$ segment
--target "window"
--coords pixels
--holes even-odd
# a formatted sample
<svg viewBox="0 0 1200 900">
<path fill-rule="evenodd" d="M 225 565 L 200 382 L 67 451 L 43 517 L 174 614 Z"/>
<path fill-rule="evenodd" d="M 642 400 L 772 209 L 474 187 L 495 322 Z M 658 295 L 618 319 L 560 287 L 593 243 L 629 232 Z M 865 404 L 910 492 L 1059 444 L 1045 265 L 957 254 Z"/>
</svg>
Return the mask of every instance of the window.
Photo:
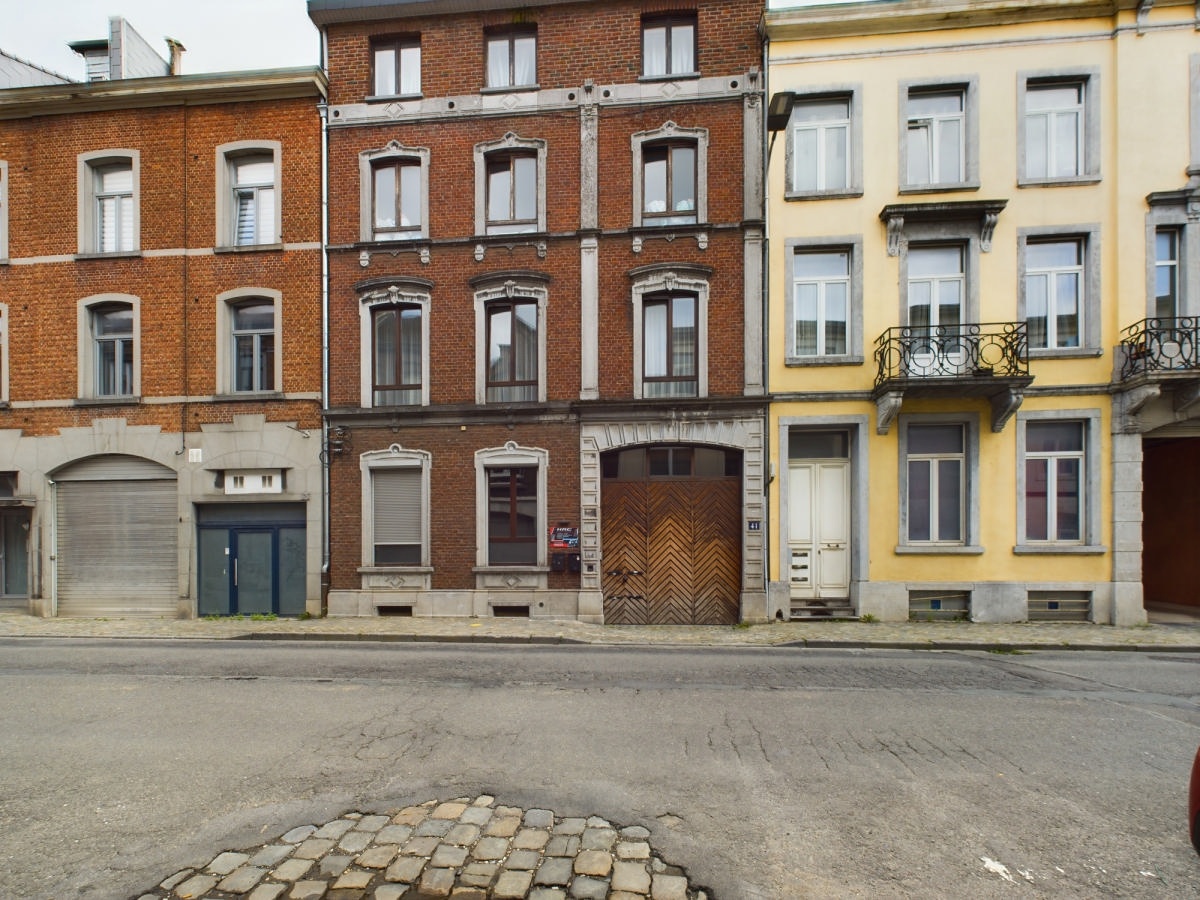
<svg viewBox="0 0 1200 900">
<path fill-rule="evenodd" d="M 422 357 L 422 308 L 414 303 L 375 307 L 371 310 L 373 343 L 372 368 L 372 406 L 420 405 L 422 399 L 423 362 Z"/>
<path fill-rule="evenodd" d="M 651 77 L 696 73 L 696 20 L 694 16 L 658 18 L 644 20 L 642 30 L 643 76 Z"/>
<path fill-rule="evenodd" d="M 1100 351 L 1099 225 L 1078 228 L 1067 226 L 1049 229 L 1018 229 L 1018 317 L 1027 323 L 1029 355 L 1045 357 L 1096 356 Z"/>
<path fill-rule="evenodd" d="M 1025 275 L 1026 319 L 1028 326 L 1028 341 L 1030 349 L 1079 347 L 1082 304 L 1083 257 L 1079 241 L 1031 241 L 1026 244 Z"/>
<path fill-rule="evenodd" d="M 476 527 L 477 565 L 483 567 L 546 566 L 547 522 L 546 505 L 548 454 L 544 449 L 520 446 L 512 441 L 502 447 L 480 450 L 475 453 L 477 496 L 480 512 Z M 514 584 L 507 581 L 496 585 L 501 588 Z"/>
<path fill-rule="evenodd" d="M 133 395 L 134 354 L 133 349 L 133 311 L 131 307 L 113 304 L 97 306 L 92 311 L 91 320 L 95 367 L 94 382 L 97 397 L 127 397 Z"/>
<path fill-rule="evenodd" d="M 486 40 L 487 88 L 531 87 L 536 85 L 536 31 L 515 31 L 488 35 Z"/>
<path fill-rule="evenodd" d="M 907 324 L 919 328 L 939 329 L 944 333 L 955 334 L 962 323 L 965 288 L 964 250 L 961 245 L 910 247 L 907 258 L 908 284 L 908 303 Z"/>
<path fill-rule="evenodd" d="M 7 403 L 9 399 L 9 324 L 10 320 L 8 304 L 0 303 L 0 403 Z"/>
<path fill-rule="evenodd" d="M 707 308 L 711 270 L 703 266 L 656 264 L 635 270 L 633 289 L 634 321 L 634 392 L 636 398 L 671 397 L 702 397 L 707 395 Z"/>
<path fill-rule="evenodd" d="M 908 424 L 906 430 L 906 527 L 904 539 L 907 544 L 962 544 L 965 539 L 964 515 L 966 507 L 966 451 L 964 425 L 949 423 Z"/>
<path fill-rule="evenodd" d="M 708 131 L 704 129 L 683 128 L 668 120 L 661 128 L 635 133 L 631 138 L 631 149 L 634 161 L 633 196 L 633 227 L 700 224 L 707 222 L 707 165 Z"/>
<path fill-rule="evenodd" d="M 399 240 L 422 236 L 422 175 L 419 161 L 411 158 L 382 160 L 372 165 L 372 236 L 374 240 Z"/>
<path fill-rule="evenodd" d="M 1179 246 L 1180 230 L 1175 228 L 1157 228 L 1155 233 L 1154 303 L 1153 316 L 1160 319 L 1173 319 L 1179 314 Z"/>
<path fill-rule="evenodd" d="M 546 141 L 538 139 L 522 139 L 510 131 L 501 140 L 478 144 L 475 148 L 476 178 L 476 233 L 494 235 L 541 232 L 546 230 Z"/>
<path fill-rule="evenodd" d="M 1017 544 L 1014 549 L 1016 553 L 1103 553 L 1105 548 L 1098 545 L 1101 526 L 1100 504 L 1094 501 L 1100 491 L 1100 410 L 1083 409 L 1017 413 Z"/>
<path fill-rule="evenodd" d="M 421 91 L 421 50 L 419 37 L 380 38 L 372 42 L 372 97 L 387 97 L 399 95 L 418 95 Z"/>
<path fill-rule="evenodd" d="M 1019 75 L 1019 182 L 1032 184 L 1096 180 L 1099 176 L 1100 143 L 1098 105 L 1098 73 Z"/>
<path fill-rule="evenodd" d="M 79 208 L 78 248 L 80 254 L 108 254 L 136 252 L 140 246 L 139 198 L 139 151 L 115 150 L 83 154 L 78 158 Z"/>
<path fill-rule="evenodd" d="M 239 303 L 232 308 L 232 358 L 234 367 L 233 386 L 235 392 L 262 392 L 275 390 L 275 305 L 270 299 L 256 299 Z"/>
<path fill-rule="evenodd" d="M 668 225 L 696 223 L 696 147 L 690 143 L 649 145 L 642 149 L 644 171 L 643 186 L 643 224 Z"/>
<path fill-rule="evenodd" d="M 258 247 L 278 245 L 281 241 L 281 215 L 279 199 L 280 169 L 280 143 L 276 141 L 240 142 L 218 146 L 217 151 L 217 247 Z"/>
<path fill-rule="evenodd" d="M 797 103 L 793 113 L 793 139 L 794 155 L 793 184 L 796 190 L 809 192 L 846 190 L 850 180 L 850 102 L 844 99 L 821 100 Z"/>
<path fill-rule="evenodd" d="M 8 165 L 6 161 L 0 160 L 0 262 L 7 261 L 9 256 L 8 249 Z"/>
<path fill-rule="evenodd" d="M 494 301 L 487 306 L 487 402 L 515 402 L 534 401 L 538 399 L 538 370 L 539 366 L 538 311 L 535 300 Z"/>
<path fill-rule="evenodd" d="M 846 354 L 850 295 L 850 251 L 843 249 L 796 251 L 793 255 L 793 290 L 789 356 L 804 357 Z"/>
<path fill-rule="evenodd" d="M 965 178 L 965 97 L 962 90 L 938 91 L 922 91 L 910 90 L 907 102 L 907 185 L 914 186 L 962 183 Z"/>
<path fill-rule="evenodd" d="M 429 565 L 428 522 L 430 456 L 427 452 L 402 449 L 397 443 L 387 449 L 364 453 L 359 461 L 363 481 L 362 500 L 362 565 L 369 568 L 419 567 Z M 428 589 L 427 576 L 420 585 Z"/>
<path fill-rule="evenodd" d="M 697 356 L 696 297 L 690 294 L 646 297 L 643 303 L 644 324 L 643 329 L 643 397 L 697 397 Z"/>
<path fill-rule="evenodd" d="M 1084 431 L 1082 423 L 1066 421 L 1030 422 L 1026 425 L 1025 442 L 1025 536 L 1027 541 L 1081 542 L 1083 533 L 1083 501 L 1082 484 L 1084 464 Z"/>
</svg>

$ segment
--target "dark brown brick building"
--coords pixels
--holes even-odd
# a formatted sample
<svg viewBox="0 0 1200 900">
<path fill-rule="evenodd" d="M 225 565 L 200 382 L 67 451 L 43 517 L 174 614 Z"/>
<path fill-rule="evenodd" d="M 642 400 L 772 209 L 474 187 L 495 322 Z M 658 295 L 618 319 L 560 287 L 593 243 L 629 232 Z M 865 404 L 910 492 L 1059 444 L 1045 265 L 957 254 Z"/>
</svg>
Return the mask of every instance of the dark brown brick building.
<svg viewBox="0 0 1200 900">
<path fill-rule="evenodd" d="M 85 42 L 92 82 L 49 84 L 0 91 L 0 604 L 48 615 L 119 614 L 181 615 L 320 612 L 323 485 L 321 462 L 321 104 L 326 82 L 319 69 L 179 76 L 118 18 L 110 34 L 150 63 L 152 74 L 107 69 L 106 41 Z"/>
<path fill-rule="evenodd" d="M 330 614 L 527 615 L 633 622 L 730 622 L 764 617 L 764 398 L 762 351 L 762 81 L 757 2 L 496 2 L 308 0 L 309 15 L 322 31 L 327 74 L 329 395 L 331 535 Z"/>
</svg>

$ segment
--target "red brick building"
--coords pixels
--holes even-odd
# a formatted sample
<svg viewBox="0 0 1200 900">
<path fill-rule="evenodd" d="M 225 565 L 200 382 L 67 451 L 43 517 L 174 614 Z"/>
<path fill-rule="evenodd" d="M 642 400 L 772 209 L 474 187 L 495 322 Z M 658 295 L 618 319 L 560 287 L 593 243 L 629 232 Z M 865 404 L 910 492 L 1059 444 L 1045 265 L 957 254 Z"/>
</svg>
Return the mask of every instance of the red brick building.
<svg viewBox="0 0 1200 900">
<path fill-rule="evenodd" d="M 177 72 L 178 46 L 164 61 L 120 19 L 113 19 L 109 39 L 73 45 L 87 60 L 91 81 L 0 89 L 0 605 L 47 615 L 129 614 L 180 615 L 320 612 L 323 504 L 321 449 L 321 153 L 319 107 L 326 90 L 318 68 L 184 76 Z"/>
<path fill-rule="evenodd" d="M 330 430 L 330 614 L 529 615 L 616 622 L 717 623 L 764 617 L 764 397 L 762 351 L 762 77 L 758 2 L 496 2 L 308 0 L 309 16 L 321 28 L 327 73 L 329 426 Z"/>
</svg>

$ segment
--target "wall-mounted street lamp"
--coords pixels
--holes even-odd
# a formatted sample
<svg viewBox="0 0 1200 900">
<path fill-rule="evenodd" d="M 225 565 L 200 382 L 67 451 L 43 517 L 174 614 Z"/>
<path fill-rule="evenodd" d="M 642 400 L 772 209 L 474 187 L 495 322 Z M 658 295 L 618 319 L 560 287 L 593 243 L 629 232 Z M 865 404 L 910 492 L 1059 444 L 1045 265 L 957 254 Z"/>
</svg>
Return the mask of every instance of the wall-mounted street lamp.
<svg viewBox="0 0 1200 900">
<path fill-rule="evenodd" d="M 779 131 L 786 128 L 791 117 L 796 97 L 795 93 L 788 91 L 781 91 L 772 95 L 768 106 L 766 124 L 771 135 L 771 139 L 768 151 L 768 159 Z"/>
</svg>

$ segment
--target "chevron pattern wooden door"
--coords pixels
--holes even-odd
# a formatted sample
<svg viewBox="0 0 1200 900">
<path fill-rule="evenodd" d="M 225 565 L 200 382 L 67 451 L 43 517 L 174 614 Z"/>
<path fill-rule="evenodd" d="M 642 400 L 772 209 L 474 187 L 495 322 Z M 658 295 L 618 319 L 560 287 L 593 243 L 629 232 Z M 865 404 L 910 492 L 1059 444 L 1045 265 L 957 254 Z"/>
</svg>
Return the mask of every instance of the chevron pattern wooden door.
<svg viewBox="0 0 1200 900">
<path fill-rule="evenodd" d="M 740 481 L 735 478 L 630 482 L 612 481 L 604 485 L 602 517 L 603 580 L 605 621 L 615 624 L 732 624 L 737 621 L 740 589 Z"/>
</svg>

